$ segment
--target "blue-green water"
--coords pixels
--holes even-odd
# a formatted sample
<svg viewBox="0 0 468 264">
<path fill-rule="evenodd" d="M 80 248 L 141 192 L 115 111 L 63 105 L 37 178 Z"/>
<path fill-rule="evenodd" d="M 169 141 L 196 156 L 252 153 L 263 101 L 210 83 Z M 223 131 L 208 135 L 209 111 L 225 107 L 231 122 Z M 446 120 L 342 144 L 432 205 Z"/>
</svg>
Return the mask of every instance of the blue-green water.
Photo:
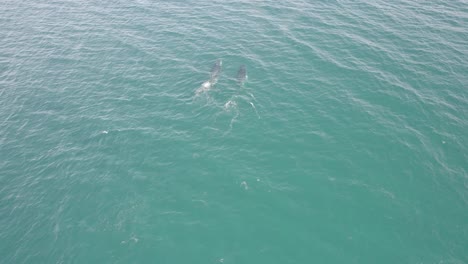
<svg viewBox="0 0 468 264">
<path fill-rule="evenodd" d="M 205 1 L 21 1 L 3 0 L 0 4 L 0 263 L 393 263 L 468 263 L 468 4 L 465 0 L 396 1 Z M 218 57 L 223 62 L 218 81 L 211 89 L 198 90 L 210 77 L 210 69 Z M 242 86 L 236 82 L 237 70 L 245 63 L 249 79 Z"/>
</svg>

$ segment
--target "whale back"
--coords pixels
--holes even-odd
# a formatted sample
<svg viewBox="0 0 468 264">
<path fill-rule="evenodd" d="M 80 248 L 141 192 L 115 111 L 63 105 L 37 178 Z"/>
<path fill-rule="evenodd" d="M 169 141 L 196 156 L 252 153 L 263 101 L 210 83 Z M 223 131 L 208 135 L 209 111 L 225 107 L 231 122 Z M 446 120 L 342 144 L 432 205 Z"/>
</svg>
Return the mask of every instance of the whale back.
<svg viewBox="0 0 468 264">
<path fill-rule="evenodd" d="M 244 83 L 247 78 L 247 73 L 245 65 L 241 65 L 238 71 L 237 75 L 237 79 L 239 83 Z"/>
</svg>

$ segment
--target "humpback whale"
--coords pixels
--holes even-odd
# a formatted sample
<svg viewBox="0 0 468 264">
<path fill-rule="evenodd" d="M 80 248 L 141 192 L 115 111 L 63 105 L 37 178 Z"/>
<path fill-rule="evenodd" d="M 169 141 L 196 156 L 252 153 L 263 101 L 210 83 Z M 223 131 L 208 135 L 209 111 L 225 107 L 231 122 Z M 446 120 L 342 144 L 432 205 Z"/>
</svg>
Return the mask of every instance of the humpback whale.
<svg viewBox="0 0 468 264">
<path fill-rule="evenodd" d="M 218 59 L 213 66 L 210 75 L 210 82 L 215 83 L 216 83 L 218 76 L 221 71 L 222 61 L 221 59 Z"/>
<path fill-rule="evenodd" d="M 197 96 L 199 93 L 207 91 L 213 86 L 217 83 L 218 77 L 221 71 L 222 61 L 221 59 L 218 59 L 213 66 L 210 73 L 210 79 L 204 82 L 196 91 Z"/>
<path fill-rule="evenodd" d="M 247 73 L 245 65 L 241 65 L 238 71 L 237 76 L 237 81 L 241 84 L 243 84 L 247 78 Z"/>
</svg>

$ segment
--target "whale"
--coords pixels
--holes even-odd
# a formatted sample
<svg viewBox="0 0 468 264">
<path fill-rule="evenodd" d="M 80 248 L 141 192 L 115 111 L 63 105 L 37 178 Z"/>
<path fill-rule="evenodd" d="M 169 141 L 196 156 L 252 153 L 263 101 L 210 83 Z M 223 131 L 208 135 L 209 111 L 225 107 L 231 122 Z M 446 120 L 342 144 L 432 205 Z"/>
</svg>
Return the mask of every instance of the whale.
<svg viewBox="0 0 468 264">
<path fill-rule="evenodd" d="M 237 76 L 237 80 L 239 84 L 243 84 L 246 80 L 248 76 L 247 75 L 247 71 L 245 65 L 241 65 L 238 71 Z"/>
<path fill-rule="evenodd" d="M 196 91 L 196 94 L 199 95 L 200 93 L 209 91 L 217 82 L 219 74 L 221 73 L 222 64 L 222 60 L 218 58 L 212 67 L 209 80 L 205 81 Z"/>
<path fill-rule="evenodd" d="M 212 69 L 210 75 L 210 82 L 215 84 L 221 71 L 222 64 L 222 60 L 218 58 L 212 67 Z"/>
</svg>

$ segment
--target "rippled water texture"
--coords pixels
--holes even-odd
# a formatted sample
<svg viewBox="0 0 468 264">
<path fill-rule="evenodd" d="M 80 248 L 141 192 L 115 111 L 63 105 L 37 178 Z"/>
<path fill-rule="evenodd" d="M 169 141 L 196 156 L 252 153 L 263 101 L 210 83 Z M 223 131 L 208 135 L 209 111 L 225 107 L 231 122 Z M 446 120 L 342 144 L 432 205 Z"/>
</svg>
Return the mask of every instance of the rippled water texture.
<svg viewBox="0 0 468 264">
<path fill-rule="evenodd" d="M 0 5 L 0 263 L 408 263 L 468 263 L 468 4 L 465 0 L 435 1 L 297 1 L 17 1 L 5 0 Z M 216 59 L 221 59 L 220 71 L 211 71 Z M 245 80 L 240 66 L 245 65 Z"/>
</svg>

